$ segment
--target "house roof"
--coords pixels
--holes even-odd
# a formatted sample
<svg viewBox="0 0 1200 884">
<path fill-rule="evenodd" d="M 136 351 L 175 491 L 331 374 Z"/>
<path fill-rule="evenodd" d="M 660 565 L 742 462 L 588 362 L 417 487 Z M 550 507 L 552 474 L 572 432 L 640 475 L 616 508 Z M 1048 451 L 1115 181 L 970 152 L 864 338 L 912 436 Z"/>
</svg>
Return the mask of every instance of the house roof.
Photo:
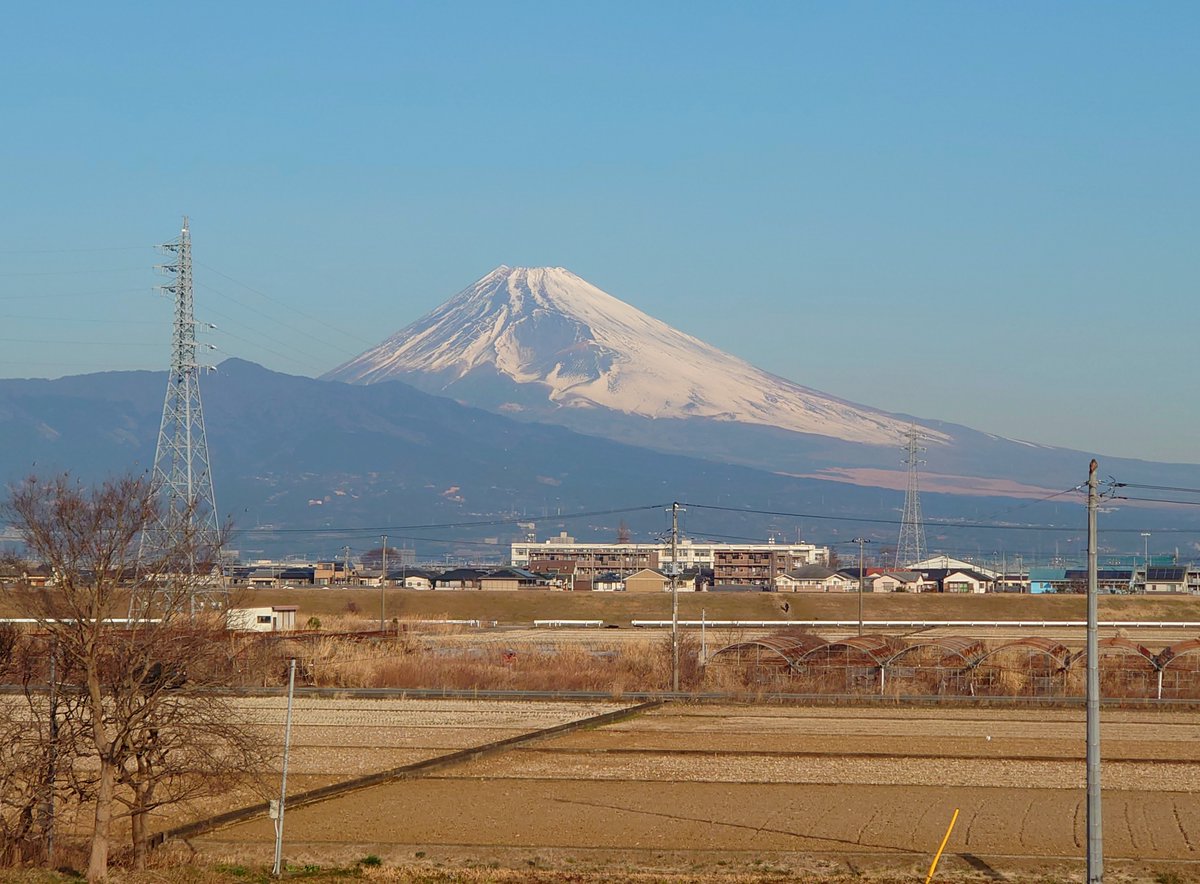
<svg viewBox="0 0 1200 884">
<path fill-rule="evenodd" d="M 904 583 L 914 583 L 922 581 L 924 575 L 911 571 L 887 571 L 874 575 L 876 578 L 883 577 L 890 577 Z"/>
<path fill-rule="evenodd" d="M 968 567 L 944 569 L 946 568 L 923 569 L 921 573 L 927 579 L 941 583 L 948 577 L 957 574 L 964 575 L 974 580 L 981 582 L 988 583 L 992 582 L 994 578 Z"/>
<path fill-rule="evenodd" d="M 401 580 L 410 577 L 419 577 L 431 580 L 435 577 L 432 573 L 416 567 L 402 567 L 397 569 L 388 569 L 387 576 L 389 580 Z"/>
<path fill-rule="evenodd" d="M 786 576 L 798 580 L 824 580 L 839 574 L 839 572 L 822 565 L 816 564 L 810 564 L 787 573 Z"/>
<path fill-rule="evenodd" d="M 541 579 L 538 575 L 530 571 L 524 569 L 513 567 L 506 567 L 492 571 L 485 575 L 488 578 L 497 578 L 502 579 L 506 578 L 530 581 L 536 581 Z"/>
<path fill-rule="evenodd" d="M 1097 571 L 1097 580 L 1103 582 L 1132 582 L 1134 572 L 1130 569 L 1106 569 Z M 1088 569 L 1066 569 L 1064 580 L 1083 582 L 1088 580 Z"/>
<path fill-rule="evenodd" d="M 480 570 L 469 568 L 458 568 L 445 572 L 437 577 L 437 581 L 452 581 L 477 580 L 487 573 Z"/>
<path fill-rule="evenodd" d="M 1188 568 L 1185 566 L 1159 567 L 1152 566 L 1147 569 L 1147 580 L 1151 582 L 1185 582 Z"/>
</svg>

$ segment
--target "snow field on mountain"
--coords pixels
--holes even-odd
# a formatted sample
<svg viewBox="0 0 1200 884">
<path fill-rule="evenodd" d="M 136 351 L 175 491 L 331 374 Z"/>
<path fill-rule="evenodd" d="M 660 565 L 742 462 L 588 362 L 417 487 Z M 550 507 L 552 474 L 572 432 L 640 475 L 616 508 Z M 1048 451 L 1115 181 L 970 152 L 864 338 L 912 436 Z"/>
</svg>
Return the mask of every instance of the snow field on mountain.
<svg viewBox="0 0 1200 884">
<path fill-rule="evenodd" d="M 564 268 L 512 268 L 502 265 L 422 318 L 327 376 L 358 383 L 436 375 L 446 395 L 454 395 L 456 384 L 476 372 L 493 371 L 519 385 L 540 385 L 549 401 L 563 407 L 596 407 L 651 418 L 700 418 L 763 425 L 857 442 L 886 445 L 897 443 L 907 423 L 884 413 L 843 402 L 769 373 L 674 328 L 599 289 Z M 486 408 L 499 408 L 503 402 L 471 402 Z M 948 441 L 946 436 L 929 431 L 936 441 Z"/>
</svg>

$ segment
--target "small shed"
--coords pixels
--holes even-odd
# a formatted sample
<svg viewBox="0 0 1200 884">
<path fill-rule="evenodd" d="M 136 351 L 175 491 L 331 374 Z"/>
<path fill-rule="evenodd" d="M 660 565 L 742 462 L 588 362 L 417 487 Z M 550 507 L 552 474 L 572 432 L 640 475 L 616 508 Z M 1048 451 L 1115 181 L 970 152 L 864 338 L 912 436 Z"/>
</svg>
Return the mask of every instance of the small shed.
<svg viewBox="0 0 1200 884">
<path fill-rule="evenodd" d="M 267 607 L 241 608 L 230 608 L 226 614 L 227 628 L 234 631 L 274 632 L 289 632 L 295 630 L 297 606 L 291 605 L 278 605 Z"/>
</svg>

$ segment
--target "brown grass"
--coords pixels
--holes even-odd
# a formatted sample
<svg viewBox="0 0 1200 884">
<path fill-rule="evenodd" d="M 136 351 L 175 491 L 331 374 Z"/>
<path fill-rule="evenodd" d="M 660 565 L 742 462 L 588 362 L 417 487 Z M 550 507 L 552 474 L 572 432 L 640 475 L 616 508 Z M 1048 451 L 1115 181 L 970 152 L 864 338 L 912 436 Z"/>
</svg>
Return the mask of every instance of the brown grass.
<svg viewBox="0 0 1200 884">
<path fill-rule="evenodd" d="M 422 689 L 545 691 L 600 691 L 618 697 L 627 692 L 668 690 L 671 685 L 671 650 L 669 637 L 622 643 L 618 650 L 593 650 L 575 643 L 447 646 L 425 645 L 419 638 L 403 631 L 393 639 L 368 643 L 334 635 L 270 644 L 274 662 L 259 662 L 266 672 L 283 672 L 285 659 L 295 654 L 307 685 L 322 687 L 405 688 Z M 681 687 L 692 690 L 701 683 L 701 670 L 693 638 L 685 633 L 681 637 Z"/>
<path fill-rule="evenodd" d="M 503 624 L 528 624 L 537 619 L 599 619 L 626 626 L 632 619 L 670 619 L 669 593 L 612 593 L 537 591 L 497 592 L 465 591 L 428 591 L 389 589 L 386 593 L 386 618 L 496 620 Z M 866 619 L 1083 619 L 1087 600 L 1082 596 L 1058 595 L 868 594 L 863 598 Z M 857 616 L 857 595 L 852 593 L 680 593 L 680 614 L 686 619 L 700 619 L 702 609 L 709 619 L 762 619 L 781 620 L 852 619 Z M 345 617 L 344 622 L 377 623 L 380 601 L 379 589 L 306 588 L 238 591 L 238 606 L 299 605 L 298 625 L 316 615 L 328 631 L 337 617 Z M 1128 620 L 1200 620 L 1200 597 L 1105 596 L 1100 599 L 1101 618 Z M 0 592 L 0 616 L 19 616 L 11 596 Z M 785 613 L 780 607 L 786 600 L 790 610 Z"/>
<path fill-rule="evenodd" d="M 499 592 L 463 591 L 425 591 L 388 589 L 386 600 L 387 618 L 496 620 L 503 624 L 529 624 L 536 619 L 600 619 L 625 626 L 633 619 L 670 619 L 670 596 L 666 593 L 608 593 L 536 591 Z M 863 600 L 866 619 L 1081 619 L 1086 615 L 1083 596 L 974 595 L 952 594 L 867 594 Z M 680 613 L 684 619 L 699 619 L 703 609 L 709 619 L 765 619 L 778 620 L 853 619 L 857 614 L 857 596 L 853 594 L 757 593 L 680 593 Z M 297 604 L 299 625 L 313 615 L 322 620 L 322 629 L 329 629 L 327 617 L 341 616 L 367 624 L 378 622 L 379 589 L 312 589 L 247 591 L 239 595 L 240 605 Z M 1111 619 L 1200 619 L 1200 597 L 1157 598 L 1108 596 L 1100 600 L 1101 617 Z M 13 616 L 10 601 L 0 594 L 0 616 Z M 785 614 L 780 607 L 785 600 L 790 608 Z"/>
</svg>

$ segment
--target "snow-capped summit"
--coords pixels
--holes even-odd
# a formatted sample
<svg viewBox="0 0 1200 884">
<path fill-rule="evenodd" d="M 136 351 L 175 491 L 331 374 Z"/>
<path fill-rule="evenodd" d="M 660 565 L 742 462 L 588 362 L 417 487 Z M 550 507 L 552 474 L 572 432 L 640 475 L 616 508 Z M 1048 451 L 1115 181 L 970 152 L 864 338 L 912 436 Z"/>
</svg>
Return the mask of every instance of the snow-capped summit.
<svg viewBox="0 0 1200 884">
<path fill-rule="evenodd" d="M 521 413 L 537 403 L 563 409 L 604 409 L 649 418 L 696 418 L 767 426 L 868 444 L 895 445 L 908 423 L 888 414 L 847 403 L 769 373 L 667 325 L 616 298 L 562 267 L 510 267 L 501 265 L 419 320 L 352 360 L 328 373 L 325 378 L 360 383 L 397 379 L 492 410 Z M 946 438 L 932 429 L 931 437 Z"/>
</svg>

